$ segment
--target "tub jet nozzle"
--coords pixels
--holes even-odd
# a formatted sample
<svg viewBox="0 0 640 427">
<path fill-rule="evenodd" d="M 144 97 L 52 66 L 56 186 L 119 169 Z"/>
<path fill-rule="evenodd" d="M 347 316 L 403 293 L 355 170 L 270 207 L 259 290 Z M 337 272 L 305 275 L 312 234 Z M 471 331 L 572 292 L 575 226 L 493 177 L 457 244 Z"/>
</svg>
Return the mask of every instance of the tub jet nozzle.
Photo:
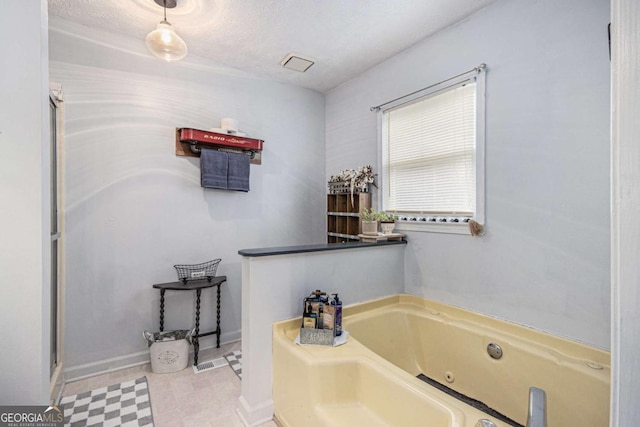
<svg viewBox="0 0 640 427">
<path fill-rule="evenodd" d="M 495 343 L 489 343 L 487 347 L 487 351 L 490 357 L 497 360 L 501 358 L 503 354 L 503 352 L 501 346 Z"/>
</svg>

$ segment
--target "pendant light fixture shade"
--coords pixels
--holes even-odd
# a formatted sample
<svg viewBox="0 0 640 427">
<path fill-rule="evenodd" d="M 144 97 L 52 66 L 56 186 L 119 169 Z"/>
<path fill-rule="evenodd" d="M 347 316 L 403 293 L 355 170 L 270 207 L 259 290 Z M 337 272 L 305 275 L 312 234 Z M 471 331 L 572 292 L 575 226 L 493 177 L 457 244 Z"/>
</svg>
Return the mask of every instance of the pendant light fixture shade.
<svg viewBox="0 0 640 427">
<path fill-rule="evenodd" d="M 174 31 L 172 26 L 166 19 L 166 1 L 164 4 L 164 20 L 159 23 L 156 29 L 152 31 L 146 36 L 145 43 L 150 52 L 155 56 L 168 62 L 177 61 L 183 59 L 186 55 L 188 51 L 187 46 L 183 39 Z"/>
</svg>

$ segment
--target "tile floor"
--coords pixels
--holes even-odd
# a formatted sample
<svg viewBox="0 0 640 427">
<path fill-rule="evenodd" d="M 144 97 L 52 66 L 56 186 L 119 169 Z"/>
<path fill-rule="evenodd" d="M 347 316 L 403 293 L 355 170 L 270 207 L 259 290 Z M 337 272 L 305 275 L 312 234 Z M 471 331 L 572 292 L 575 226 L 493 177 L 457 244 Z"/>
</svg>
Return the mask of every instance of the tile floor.
<svg viewBox="0 0 640 427">
<path fill-rule="evenodd" d="M 227 366 L 195 374 L 190 366 L 178 373 L 152 374 L 150 364 L 146 364 L 69 383 L 64 386 L 62 395 L 67 396 L 143 376 L 147 376 L 155 427 L 241 427 L 244 426 L 236 412 L 241 389 L 241 382 L 231 368 Z M 200 362 L 217 358 L 228 352 L 241 349 L 241 342 L 223 345 L 218 349 L 209 349 L 201 351 L 199 355 Z M 269 421 L 260 427 L 278 427 L 273 421 Z"/>
</svg>

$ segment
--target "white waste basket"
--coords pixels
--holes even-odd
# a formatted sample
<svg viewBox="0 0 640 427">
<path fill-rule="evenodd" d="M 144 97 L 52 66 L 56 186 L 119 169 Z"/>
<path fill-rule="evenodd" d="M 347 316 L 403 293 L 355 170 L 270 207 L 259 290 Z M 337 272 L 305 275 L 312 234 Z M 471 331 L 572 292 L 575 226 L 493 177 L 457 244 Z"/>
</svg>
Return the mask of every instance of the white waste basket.
<svg viewBox="0 0 640 427">
<path fill-rule="evenodd" d="M 171 331 L 151 333 L 147 331 L 143 331 L 143 336 L 147 342 L 150 350 L 151 367 L 153 373 L 168 373 L 180 371 L 187 367 L 189 360 L 189 348 L 192 336 L 194 331 L 184 330 Z"/>
</svg>

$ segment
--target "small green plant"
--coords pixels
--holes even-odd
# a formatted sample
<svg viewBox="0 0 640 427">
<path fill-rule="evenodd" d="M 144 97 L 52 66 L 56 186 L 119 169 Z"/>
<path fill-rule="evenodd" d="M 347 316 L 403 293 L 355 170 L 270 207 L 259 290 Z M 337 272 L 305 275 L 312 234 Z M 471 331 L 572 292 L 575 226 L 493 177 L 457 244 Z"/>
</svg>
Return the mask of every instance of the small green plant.
<svg viewBox="0 0 640 427">
<path fill-rule="evenodd" d="M 377 217 L 378 213 L 372 208 L 368 209 L 364 208 L 366 209 L 361 210 L 359 214 L 361 220 L 364 221 L 377 221 Z"/>
<path fill-rule="evenodd" d="M 399 217 L 393 214 L 382 211 L 377 213 L 377 219 L 381 222 L 395 222 Z"/>
<path fill-rule="evenodd" d="M 364 221 L 370 221 L 391 222 L 395 222 L 398 218 L 398 216 L 382 211 L 379 212 L 372 208 L 368 209 L 364 208 L 360 213 L 360 219 Z"/>
</svg>

